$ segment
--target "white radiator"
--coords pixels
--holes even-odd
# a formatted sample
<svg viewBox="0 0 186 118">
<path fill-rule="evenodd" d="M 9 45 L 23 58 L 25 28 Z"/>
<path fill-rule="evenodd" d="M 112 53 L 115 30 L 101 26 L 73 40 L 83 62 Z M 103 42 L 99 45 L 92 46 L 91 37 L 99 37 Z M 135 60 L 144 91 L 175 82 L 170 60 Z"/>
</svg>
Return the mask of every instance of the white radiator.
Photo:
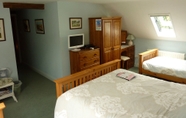
<svg viewBox="0 0 186 118">
<path fill-rule="evenodd" d="M 185 53 L 181 53 L 175 52 L 164 51 L 158 50 L 158 56 L 163 56 L 175 58 L 180 59 L 184 59 L 185 57 Z"/>
</svg>

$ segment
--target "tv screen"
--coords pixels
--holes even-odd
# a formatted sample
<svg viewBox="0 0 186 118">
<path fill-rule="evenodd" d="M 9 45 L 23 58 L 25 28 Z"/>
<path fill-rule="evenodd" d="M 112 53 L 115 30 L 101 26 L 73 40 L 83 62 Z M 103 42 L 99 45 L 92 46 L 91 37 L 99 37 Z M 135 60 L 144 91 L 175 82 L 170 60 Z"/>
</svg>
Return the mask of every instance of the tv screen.
<svg viewBox="0 0 186 118">
<path fill-rule="evenodd" d="M 76 34 L 72 35 L 69 35 L 68 38 L 68 44 L 69 48 L 79 48 L 84 46 L 84 34 Z"/>
</svg>

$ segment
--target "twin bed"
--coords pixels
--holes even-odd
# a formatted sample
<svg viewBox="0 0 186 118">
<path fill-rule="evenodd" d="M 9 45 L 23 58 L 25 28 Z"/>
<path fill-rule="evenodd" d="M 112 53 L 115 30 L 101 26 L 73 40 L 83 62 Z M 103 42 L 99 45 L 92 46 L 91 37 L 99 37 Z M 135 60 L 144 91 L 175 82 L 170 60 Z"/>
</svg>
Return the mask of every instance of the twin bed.
<svg viewBox="0 0 186 118">
<path fill-rule="evenodd" d="M 57 99 L 54 114 L 54 118 L 185 118 L 186 116 L 185 112 L 186 106 L 186 85 L 167 81 L 143 75 L 129 71 L 124 69 L 120 69 L 120 60 L 115 60 L 98 66 L 96 66 L 88 69 L 68 76 L 66 77 L 55 80 L 56 86 Z M 116 76 L 119 72 L 124 72 L 128 74 L 134 74 L 135 78 L 129 81 L 123 79 Z"/>
<path fill-rule="evenodd" d="M 139 73 L 142 74 L 148 75 L 163 79 L 170 81 L 178 82 L 181 83 L 185 83 L 186 85 L 186 65 L 185 54 L 183 53 L 172 52 L 157 50 L 159 49 L 152 49 L 145 52 L 139 54 Z"/>
</svg>

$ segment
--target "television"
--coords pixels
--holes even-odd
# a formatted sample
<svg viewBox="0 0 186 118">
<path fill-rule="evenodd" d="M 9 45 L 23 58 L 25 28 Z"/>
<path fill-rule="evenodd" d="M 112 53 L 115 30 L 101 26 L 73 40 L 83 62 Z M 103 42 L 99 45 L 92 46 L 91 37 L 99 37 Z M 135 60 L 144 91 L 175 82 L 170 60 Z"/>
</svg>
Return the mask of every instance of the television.
<svg viewBox="0 0 186 118">
<path fill-rule="evenodd" d="M 79 51 L 80 49 L 79 48 L 84 46 L 84 34 L 72 34 L 74 35 L 69 35 L 68 38 L 68 45 L 69 49 L 74 49 L 71 51 Z"/>
</svg>

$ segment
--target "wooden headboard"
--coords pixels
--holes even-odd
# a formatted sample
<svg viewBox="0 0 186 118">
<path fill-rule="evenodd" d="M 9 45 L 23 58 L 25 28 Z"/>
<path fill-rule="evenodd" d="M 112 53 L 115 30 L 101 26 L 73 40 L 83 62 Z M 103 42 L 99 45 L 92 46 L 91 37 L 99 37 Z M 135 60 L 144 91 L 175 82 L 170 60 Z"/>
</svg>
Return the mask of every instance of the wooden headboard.
<svg viewBox="0 0 186 118">
<path fill-rule="evenodd" d="M 149 50 L 145 52 L 139 54 L 139 73 L 142 74 L 142 63 L 146 60 L 150 59 L 157 56 L 158 54 L 158 49 L 151 49 L 153 50 Z"/>
<path fill-rule="evenodd" d="M 120 68 L 120 59 L 115 59 L 117 60 L 112 61 L 96 66 L 90 68 L 73 74 L 65 77 L 54 80 L 54 81 L 56 84 L 56 92 L 58 98 L 61 94 L 62 94 L 68 90 L 80 85 L 86 82 L 94 79 L 98 77 L 108 73 L 119 68 Z"/>
</svg>

